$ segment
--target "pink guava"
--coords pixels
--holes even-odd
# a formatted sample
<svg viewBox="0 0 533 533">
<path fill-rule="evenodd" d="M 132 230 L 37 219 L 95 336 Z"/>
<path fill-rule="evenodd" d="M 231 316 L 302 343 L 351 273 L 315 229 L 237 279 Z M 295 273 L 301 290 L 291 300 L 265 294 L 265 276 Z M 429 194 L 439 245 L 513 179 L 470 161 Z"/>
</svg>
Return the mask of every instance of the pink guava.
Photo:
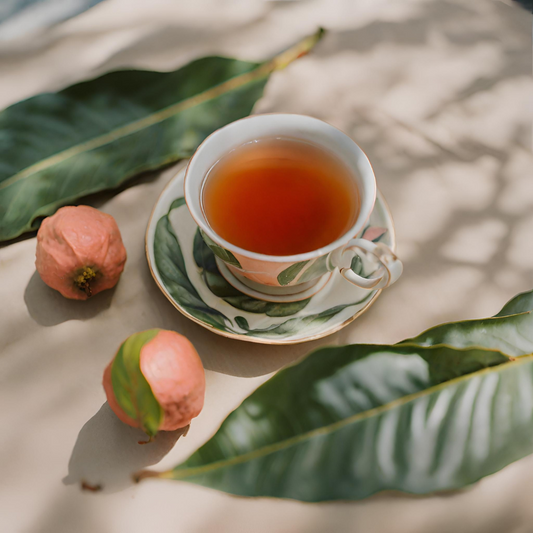
<svg viewBox="0 0 533 533">
<path fill-rule="evenodd" d="M 160 330 L 152 339 L 142 346 L 140 353 L 140 370 L 150 386 L 155 398 L 163 409 L 164 415 L 159 429 L 169 431 L 184 427 L 190 424 L 191 420 L 199 415 L 203 407 L 205 391 L 205 374 L 201 360 L 191 342 L 184 336 L 172 331 Z M 103 384 L 109 405 L 121 421 L 133 427 L 140 427 L 140 423 L 126 414 L 117 402 L 113 388 L 111 376 L 112 361 L 104 370 Z"/>
<path fill-rule="evenodd" d="M 116 285 L 123 270 L 127 256 L 118 227 L 113 217 L 88 206 L 68 206 L 60 209 L 52 216 L 43 220 L 37 235 L 36 268 L 44 282 L 67 298 L 81 300 L 85 300 L 101 291 L 111 288 Z"/>
</svg>

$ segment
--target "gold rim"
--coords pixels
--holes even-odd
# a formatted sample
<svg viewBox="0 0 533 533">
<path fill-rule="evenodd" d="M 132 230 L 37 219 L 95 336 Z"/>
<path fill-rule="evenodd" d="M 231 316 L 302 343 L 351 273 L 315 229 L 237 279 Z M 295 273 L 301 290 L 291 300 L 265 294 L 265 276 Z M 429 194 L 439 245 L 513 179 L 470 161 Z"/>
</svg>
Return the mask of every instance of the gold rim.
<svg viewBox="0 0 533 533">
<path fill-rule="evenodd" d="M 152 210 L 149 218 L 145 235 L 145 252 L 149 269 L 152 276 L 158 287 L 173 306 L 183 315 L 192 321 L 220 336 L 232 339 L 259 344 L 274 345 L 292 345 L 305 343 L 320 339 L 333 334 L 339 331 L 351 323 L 369 309 L 375 302 L 381 293 L 383 289 L 378 289 L 374 294 L 361 309 L 342 323 L 327 331 L 308 337 L 302 339 L 286 340 L 272 340 L 246 336 L 245 334 L 232 333 L 217 329 L 211 325 L 204 322 L 191 315 L 177 304 L 168 293 L 166 289 L 159 281 L 153 269 L 148 248 L 148 235 L 152 222 L 156 208 L 164 194 L 182 170 L 186 169 L 188 162 L 169 181 L 161 192 Z M 384 210 L 390 221 L 390 228 L 387 228 L 390 233 L 391 239 L 391 250 L 395 253 L 396 245 L 396 237 L 393 218 L 390 209 L 378 187 L 377 189 L 377 195 L 382 204 Z"/>
</svg>

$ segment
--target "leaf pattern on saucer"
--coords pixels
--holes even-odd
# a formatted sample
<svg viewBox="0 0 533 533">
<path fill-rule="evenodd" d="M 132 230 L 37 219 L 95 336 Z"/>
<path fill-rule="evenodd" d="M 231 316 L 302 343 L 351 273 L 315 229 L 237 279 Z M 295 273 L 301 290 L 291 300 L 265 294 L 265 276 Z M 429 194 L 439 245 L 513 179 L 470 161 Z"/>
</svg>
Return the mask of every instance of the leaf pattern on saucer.
<svg viewBox="0 0 533 533">
<path fill-rule="evenodd" d="M 238 268 L 242 268 L 238 260 L 233 253 L 221 247 L 211 240 L 209 236 L 203 231 L 199 230 L 202 238 L 206 243 L 210 250 L 217 256 L 224 261 Z"/>
<path fill-rule="evenodd" d="M 221 312 L 208 306 L 202 299 L 188 277 L 183 256 L 179 242 L 170 222 L 168 216 L 172 210 L 185 205 L 185 198 L 178 198 L 172 202 L 167 214 L 160 218 L 157 224 L 154 241 L 154 254 L 156 266 L 164 285 L 172 297 L 192 316 L 218 329 L 227 330 L 226 324 L 230 321 Z"/>
<path fill-rule="evenodd" d="M 300 334 L 328 321 L 343 310 L 349 307 L 361 304 L 370 298 L 375 293 L 373 291 L 359 301 L 354 303 L 336 306 L 316 314 L 292 318 L 281 324 L 276 324 L 263 329 L 251 329 L 247 321 L 244 317 L 239 316 L 235 318 L 236 323 L 243 329 L 247 331 L 246 335 L 260 335 L 264 337 L 275 337 L 281 335 L 291 335 L 296 333 Z"/>
<path fill-rule="evenodd" d="M 195 231 L 191 248 L 184 256 L 177 233 L 177 227 L 170 222 L 169 215 L 173 210 L 184 208 L 185 200 L 181 197 L 174 200 L 166 213 L 157 220 L 151 246 L 153 251 L 153 265 L 163 289 L 176 306 L 185 314 L 201 323 L 233 336 L 276 343 L 299 342 L 315 335 L 321 336 L 344 324 L 345 319 L 336 316 L 348 308 L 356 308 L 348 318 L 352 318 L 371 301 L 378 291 L 372 291 L 357 301 L 327 308 L 321 303 L 309 314 L 299 314 L 313 301 L 314 297 L 299 302 L 287 303 L 268 302 L 252 298 L 242 293 L 229 284 L 219 272 L 215 258 L 216 251 L 205 242 L 198 228 L 183 230 L 187 232 Z M 298 275 L 300 282 L 316 277 L 331 270 L 327 255 L 306 263 L 294 276 L 294 280 Z M 366 227 L 364 236 L 379 239 L 389 231 L 385 228 Z M 192 282 L 187 269 L 191 267 L 190 259 L 198 269 L 201 281 L 194 275 Z M 351 266 L 363 275 L 362 266 L 356 259 Z M 216 300 L 208 297 L 199 283 L 204 283 Z M 237 316 L 230 312 L 227 304 L 240 311 L 243 315 Z M 281 317 L 292 317 L 280 322 Z"/>
</svg>

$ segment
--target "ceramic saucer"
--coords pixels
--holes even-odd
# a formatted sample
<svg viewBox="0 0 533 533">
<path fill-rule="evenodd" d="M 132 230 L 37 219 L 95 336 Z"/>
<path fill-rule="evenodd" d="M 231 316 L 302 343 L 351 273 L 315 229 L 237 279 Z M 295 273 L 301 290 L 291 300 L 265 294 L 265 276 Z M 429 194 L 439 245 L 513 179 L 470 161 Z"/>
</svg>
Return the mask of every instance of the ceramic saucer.
<svg viewBox="0 0 533 533">
<path fill-rule="evenodd" d="M 294 344 L 317 339 L 331 334 L 347 325 L 367 310 L 379 295 L 382 290 L 365 290 L 356 287 L 342 277 L 337 270 L 325 281 L 323 288 L 305 300 L 294 302 L 274 302 L 257 299 L 243 293 L 223 277 L 213 254 L 201 238 L 198 228 L 190 215 L 183 196 L 184 168 L 168 184 L 157 201 L 149 221 L 146 236 L 146 253 L 151 273 L 160 289 L 175 307 L 190 319 L 220 335 L 251 342 L 270 344 Z M 395 242 L 393 221 L 384 199 L 378 191 L 376 204 L 362 236 L 370 240 L 382 242 L 394 250 Z M 369 277 L 372 271 L 364 260 L 352 262 L 352 267 L 357 273 Z"/>
</svg>

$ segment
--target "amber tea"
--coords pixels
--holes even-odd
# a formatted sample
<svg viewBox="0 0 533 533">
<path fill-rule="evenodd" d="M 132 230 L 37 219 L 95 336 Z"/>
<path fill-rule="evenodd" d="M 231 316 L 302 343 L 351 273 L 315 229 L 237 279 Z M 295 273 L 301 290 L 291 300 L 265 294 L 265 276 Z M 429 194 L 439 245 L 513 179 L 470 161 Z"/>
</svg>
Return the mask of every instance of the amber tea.
<svg viewBox="0 0 533 533">
<path fill-rule="evenodd" d="M 300 140 L 284 138 L 264 138 L 247 143 L 231 151 L 211 168 L 204 183 L 202 197 L 204 214 L 213 231 L 229 242 L 246 250 L 271 255 L 285 256 L 309 252 L 324 247 L 345 234 L 356 221 L 359 210 L 359 195 L 350 169 L 335 155 L 323 148 Z"/>
</svg>

